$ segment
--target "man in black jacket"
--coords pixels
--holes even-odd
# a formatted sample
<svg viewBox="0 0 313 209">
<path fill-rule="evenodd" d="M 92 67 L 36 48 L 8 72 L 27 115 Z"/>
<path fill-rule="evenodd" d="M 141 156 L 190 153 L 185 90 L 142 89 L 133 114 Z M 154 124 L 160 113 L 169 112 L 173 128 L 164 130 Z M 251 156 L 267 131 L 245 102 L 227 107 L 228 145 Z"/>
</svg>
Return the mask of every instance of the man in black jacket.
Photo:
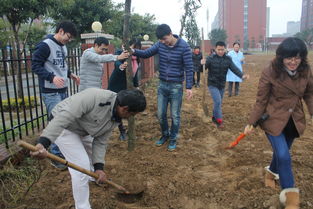
<svg viewBox="0 0 313 209">
<path fill-rule="evenodd" d="M 222 109 L 221 109 L 225 86 L 226 80 L 226 76 L 228 69 L 229 69 L 240 78 L 245 79 L 249 77 L 248 75 L 244 75 L 236 66 L 232 61 L 231 57 L 227 56 L 225 52 L 226 52 L 226 44 L 221 41 L 217 41 L 215 51 L 217 53 L 210 56 L 205 60 L 201 60 L 202 64 L 205 64 L 205 68 L 208 69 L 208 88 L 214 103 L 212 121 L 216 124 L 218 128 L 224 128 L 222 116 Z"/>
</svg>

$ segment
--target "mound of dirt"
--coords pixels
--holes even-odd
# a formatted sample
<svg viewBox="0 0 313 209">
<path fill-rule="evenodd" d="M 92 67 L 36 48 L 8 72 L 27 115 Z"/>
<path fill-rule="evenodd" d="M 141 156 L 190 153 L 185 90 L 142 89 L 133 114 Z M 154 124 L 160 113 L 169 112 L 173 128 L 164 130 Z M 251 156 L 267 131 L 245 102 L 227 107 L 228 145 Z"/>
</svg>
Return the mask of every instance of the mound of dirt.
<svg viewBox="0 0 313 209">
<path fill-rule="evenodd" d="M 271 148 L 263 132 L 259 129 L 244 139 L 234 149 L 224 149 L 245 127 L 249 112 L 255 100 L 258 80 L 262 69 L 268 64 L 272 56 L 260 55 L 246 56 L 247 66 L 243 69 L 250 75 L 250 79 L 242 83 L 240 87 L 240 95 L 235 97 L 229 97 L 225 94 L 223 105 L 223 110 L 225 125 L 225 130 L 219 130 L 211 123 L 212 100 L 207 93 L 210 117 L 205 117 L 201 106 L 203 85 L 193 90 L 194 96 L 192 100 L 183 102 L 179 143 L 176 151 L 168 152 L 165 146 L 157 147 L 153 145 L 160 136 L 159 125 L 156 116 L 156 95 L 157 85 L 155 80 L 145 91 L 148 99 L 147 111 L 136 118 L 136 132 L 137 138 L 135 151 L 127 152 L 127 142 L 118 141 L 118 130 L 114 132 L 107 152 L 105 170 L 107 174 L 114 182 L 138 191 L 144 189 L 143 196 L 133 203 L 126 203 L 116 198 L 116 190 L 107 185 L 99 186 L 91 183 L 91 202 L 94 209 L 225 209 L 278 208 L 277 200 L 279 192 L 263 186 L 263 168 L 270 163 L 272 153 Z M 20 208 L 63 209 L 74 208 L 71 187 L 70 177 L 67 171 L 60 172 L 49 165 L 48 160 L 40 163 L 45 168 L 39 181 L 34 185 L 20 204 Z M 301 190 L 301 208 L 313 208 L 313 131 L 311 123 L 303 136 L 295 141 L 292 151 L 293 167 L 296 184 Z"/>
</svg>

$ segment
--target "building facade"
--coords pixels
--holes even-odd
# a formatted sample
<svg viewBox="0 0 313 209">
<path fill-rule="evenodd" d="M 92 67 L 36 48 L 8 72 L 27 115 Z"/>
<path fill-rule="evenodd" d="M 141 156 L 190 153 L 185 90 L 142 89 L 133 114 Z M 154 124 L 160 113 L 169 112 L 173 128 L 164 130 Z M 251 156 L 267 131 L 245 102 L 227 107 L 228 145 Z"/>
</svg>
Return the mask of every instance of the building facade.
<svg viewBox="0 0 313 209">
<path fill-rule="evenodd" d="M 288 22 L 287 23 L 287 30 L 286 34 L 289 36 L 292 36 L 299 32 L 300 32 L 300 21 L 290 21 Z"/>
<path fill-rule="evenodd" d="M 236 41 L 240 42 L 241 46 L 245 48 L 257 49 L 261 49 L 265 42 L 266 35 L 267 29 L 267 0 L 219 0 L 219 5 L 218 12 L 216 18 L 215 25 L 217 22 L 219 28 L 226 30 L 227 36 L 227 46 L 231 48 L 233 43 Z"/>
<path fill-rule="evenodd" d="M 302 0 L 302 8 L 301 21 L 301 25 L 300 30 L 302 31 L 313 28 L 313 0 Z"/>
</svg>

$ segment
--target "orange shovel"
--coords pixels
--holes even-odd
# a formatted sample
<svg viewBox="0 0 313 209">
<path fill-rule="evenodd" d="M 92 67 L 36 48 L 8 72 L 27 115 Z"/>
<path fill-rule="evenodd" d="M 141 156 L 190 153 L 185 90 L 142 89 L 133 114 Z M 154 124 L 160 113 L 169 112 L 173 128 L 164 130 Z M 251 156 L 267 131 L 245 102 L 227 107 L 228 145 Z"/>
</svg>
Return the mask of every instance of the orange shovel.
<svg viewBox="0 0 313 209">
<path fill-rule="evenodd" d="M 240 141 L 247 135 L 243 133 L 242 133 L 232 142 L 231 142 L 227 148 L 230 149 L 236 146 L 239 142 Z M 269 118 L 269 115 L 267 114 L 263 114 L 261 118 L 254 123 L 253 126 L 255 128 L 260 124 Z"/>
</svg>

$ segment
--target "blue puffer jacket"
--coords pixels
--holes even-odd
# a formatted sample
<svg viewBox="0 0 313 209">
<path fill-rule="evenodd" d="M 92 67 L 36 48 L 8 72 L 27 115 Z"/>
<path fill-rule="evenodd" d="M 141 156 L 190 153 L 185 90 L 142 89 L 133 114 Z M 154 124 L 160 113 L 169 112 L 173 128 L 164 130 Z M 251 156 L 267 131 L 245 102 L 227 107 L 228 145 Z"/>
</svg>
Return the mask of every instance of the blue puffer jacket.
<svg viewBox="0 0 313 209">
<path fill-rule="evenodd" d="M 193 76 L 193 69 L 192 54 L 190 46 L 184 40 L 180 38 L 176 35 L 173 36 L 178 39 L 176 43 L 173 47 L 170 47 L 160 42 L 160 41 L 156 43 L 151 47 L 145 50 L 135 50 L 134 55 L 143 58 L 148 58 L 157 54 L 159 54 L 159 79 L 165 81 L 175 82 L 182 83 L 184 80 L 184 76 L 186 76 L 186 88 L 191 90 L 193 82 L 192 78 Z"/>
</svg>

